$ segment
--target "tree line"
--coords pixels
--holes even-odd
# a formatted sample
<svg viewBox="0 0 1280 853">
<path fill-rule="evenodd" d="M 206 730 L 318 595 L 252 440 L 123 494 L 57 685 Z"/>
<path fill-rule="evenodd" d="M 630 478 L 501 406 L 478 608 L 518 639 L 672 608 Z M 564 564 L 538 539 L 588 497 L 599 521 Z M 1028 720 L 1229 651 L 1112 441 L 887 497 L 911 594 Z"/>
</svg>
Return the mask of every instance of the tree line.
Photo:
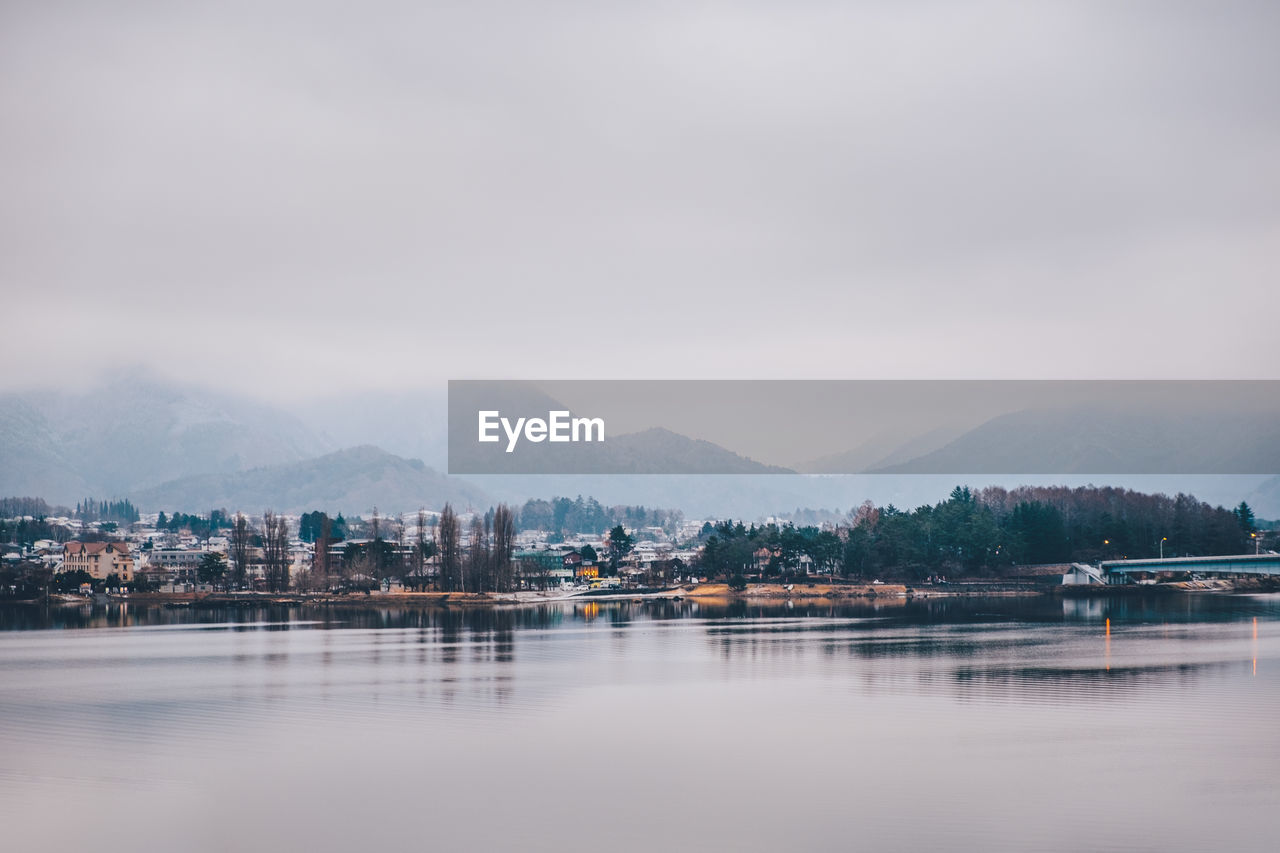
<svg viewBox="0 0 1280 853">
<path fill-rule="evenodd" d="M 0 543 L 28 546 L 39 540 L 46 539 L 59 542 L 64 542 L 71 538 L 70 530 L 60 524 L 53 524 L 43 517 L 33 518 L 20 516 L 15 519 L 0 519 Z"/>
<path fill-rule="evenodd" d="M 622 505 L 607 507 L 602 505 L 594 498 L 580 496 L 576 498 L 556 497 L 550 500 L 528 499 L 515 516 L 516 530 L 546 530 L 555 538 L 583 534 L 599 535 L 619 525 L 634 529 L 649 527 L 662 527 L 672 533 L 683 517 L 683 513 L 677 510 Z"/>
<path fill-rule="evenodd" d="M 472 516 L 467 541 L 463 543 L 460 518 L 447 502 L 440 515 L 436 529 L 435 548 L 439 559 L 436 583 L 439 589 L 446 592 L 508 592 L 514 589 L 515 575 L 513 561 L 516 529 L 514 512 L 505 504 L 500 504 L 489 514 Z"/>
<path fill-rule="evenodd" d="M 43 518 L 51 516 L 70 516 L 74 513 L 70 508 L 62 506 L 53 506 L 47 503 L 44 499 L 36 497 L 15 497 L 0 498 L 0 519 L 15 519 L 27 516 L 34 518 Z"/>
<path fill-rule="evenodd" d="M 128 499 L 98 500 L 87 498 L 77 504 L 73 515 L 78 519 L 89 522 L 101 521 L 114 522 L 118 524 L 130 524 L 138 521 L 140 516 L 136 507 Z"/>
<path fill-rule="evenodd" d="M 945 501 L 904 512 L 891 504 L 880 508 L 869 502 L 854 510 L 842 525 L 825 527 L 784 525 L 750 526 L 728 523 L 704 528 L 703 570 L 717 574 L 788 575 L 804 564 L 856 578 L 889 577 L 916 580 L 935 575 L 996 576 L 1015 573 L 1018 566 L 1159 556 L 1202 556 L 1251 553 L 1257 528 L 1252 510 L 1245 502 L 1232 509 L 1211 506 L 1188 495 L 1144 494 L 1115 487 L 989 487 L 976 491 L 958 485 Z"/>
<path fill-rule="evenodd" d="M 214 509 L 206 516 L 184 513 L 175 511 L 171 516 L 162 511 L 158 515 L 155 529 L 177 533 L 185 530 L 201 539 L 216 535 L 220 530 L 230 529 L 233 522 L 228 512 L 224 509 Z"/>
</svg>

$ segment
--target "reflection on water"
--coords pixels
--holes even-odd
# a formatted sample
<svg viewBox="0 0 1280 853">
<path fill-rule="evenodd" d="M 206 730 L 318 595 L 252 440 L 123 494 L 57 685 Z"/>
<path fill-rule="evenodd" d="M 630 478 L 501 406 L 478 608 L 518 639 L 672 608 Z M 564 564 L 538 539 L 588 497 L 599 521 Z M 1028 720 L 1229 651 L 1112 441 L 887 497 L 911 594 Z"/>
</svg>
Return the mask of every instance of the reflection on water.
<svg viewBox="0 0 1280 853">
<path fill-rule="evenodd" d="M 816 849 L 1129 850 L 1274 849 L 1280 744 L 1272 719 L 1280 693 L 1280 597 L 1167 595 L 1102 599 L 1004 598 L 842 603 L 571 602 L 515 608 L 418 609 L 370 606 L 190 608 L 139 607 L 0 608 L 0 835 L 12 849 L 360 849 L 394 844 L 443 849 Z"/>
</svg>

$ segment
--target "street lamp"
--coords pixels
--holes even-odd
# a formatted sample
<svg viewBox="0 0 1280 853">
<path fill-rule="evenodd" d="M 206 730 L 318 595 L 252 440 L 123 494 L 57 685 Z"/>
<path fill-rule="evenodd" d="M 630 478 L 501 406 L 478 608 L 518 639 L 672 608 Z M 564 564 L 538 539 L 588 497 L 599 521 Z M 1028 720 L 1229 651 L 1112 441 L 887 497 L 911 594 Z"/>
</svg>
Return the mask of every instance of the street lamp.
<svg viewBox="0 0 1280 853">
<path fill-rule="evenodd" d="M 1255 555 L 1257 555 L 1261 552 L 1259 551 L 1260 545 L 1260 540 L 1257 533 L 1250 533 L 1251 537 L 1255 543 Z"/>
<path fill-rule="evenodd" d="M 1162 537 L 1160 544 L 1160 559 L 1163 559 L 1163 552 L 1164 542 L 1167 541 L 1167 537 Z"/>
</svg>

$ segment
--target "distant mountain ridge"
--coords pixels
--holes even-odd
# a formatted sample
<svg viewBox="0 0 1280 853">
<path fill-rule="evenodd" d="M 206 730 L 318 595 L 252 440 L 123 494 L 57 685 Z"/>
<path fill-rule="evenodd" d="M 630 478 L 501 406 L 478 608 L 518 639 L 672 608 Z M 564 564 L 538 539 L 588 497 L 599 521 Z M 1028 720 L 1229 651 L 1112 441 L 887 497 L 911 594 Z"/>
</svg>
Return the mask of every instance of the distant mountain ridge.
<svg viewBox="0 0 1280 853">
<path fill-rule="evenodd" d="M 470 483 L 445 475 L 419 461 L 396 456 L 371 445 L 335 451 L 312 459 L 228 473 L 189 476 L 133 493 L 130 498 L 144 511 L 173 510 L 196 512 L 222 507 L 256 513 L 268 508 L 292 514 L 315 509 L 353 514 L 367 513 L 375 506 L 383 513 L 410 512 L 422 507 L 437 509 L 448 501 L 460 509 L 470 506 L 487 508 L 493 501 L 482 489 Z"/>
<path fill-rule="evenodd" d="M 1247 496 L 1246 500 L 1253 508 L 1259 518 L 1274 521 L 1280 521 L 1280 476 L 1275 476 L 1258 485 L 1256 489 Z"/>
<path fill-rule="evenodd" d="M 876 435 L 850 450 L 817 458 L 800 464 L 798 470 L 806 473 L 839 474 L 863 473 L 910 461 L 918 457 L 943 447 L 964 433 L 966 429 L 956 426 L 944 426 L 914 434 L 907 432 L 889 432 Z"/>
<path fill-rule="evenodd" d="M 499 443 L 483 450 L 472 448 L 450 458 L 450 468 L 478 476 L 494 471 L 507 475 L 535 476 L 594 475 L 604 472 L 616 476 L 640 474 L 677 476 L 686 475 L 794 474 L 790 469 L 762 463 L 705 440 L 692 438 L 661 427 L 655 427 L 636 432 L 611 435 L 603 442 L 568 444 L 531 444 L 526 442 L 507 455 Z"/>
<path fill-rule="evenodd" d="M 0 493 L 8 495 L 44 495 L 53 503 L 72 504 L 77 500 L 93 493 L 93 487 L 78 465 L 68 457 L 58 440 L 57 433 L 45 415 L 18 395 L 2 395 L 0 399 Z"/>
<path fill-rule="evenodd" d="M 89 495 L 104 497 L 122 495 L 190 474 L 227 472 L 307 458 L 334 449 L 328 441 L 284 410 L 233 396 L 195 389 L 141 375 L 120 376 L 86 392 L 37 392 L 0 394 L 0 494 L 39 494 L 54 502 L 71 504 Z"/>
<path fill-rule="evenodd" d="M 501 440 L 488 443 L 462 441 L 449 448 L 449 469 L 460 473 L 514 475 L 610 474 L 615 475 L 647 474 L 664 475 L 709 474 L 795 474 L 788 468 L 759 462 L 710 441 L 694 438 L 660 426 L 629 432 L 611 432 L 604 441 L 562 443 L 519 441 L 510 447 Z M 475 435 L 477 412 L 503 413 L 512 424 L 519 418 L 546 418 L 551 411 L 574 414 L 571 407 L 534 386 L 522 383 L 488 382 L 471 385 L 465 383 L 450 387 L 448 420 L 449 430 L 455 436 Z"/>
<path fill-rule="evenodd" d="M 1029 473 L 1122 475 L 1133 474 L 1185 474 L 1252 475 L 1280 473 L 1280 420 L 1274 411 L 1148 410 L 1073 407 L 1069 409 L 1032 409 L 1000 415 L 935 449 L 907 460 L 871 468 L 869 473 L 888 474 L 926 473 L 979 474 Z"/>
<path fill-rule="evenodd" d="M 1044 475 L 1103 474 L 1085 479 L 1142 489 L 1191 490 L 1209 500 L 1233 504 L 1247 498 L 1262 518 L 1280 518 L 1280 476 L 1261 487 L 1264 476 L 1178 478 L 1115 474 L 1126 460 L 1166 464 L 1194 451 L 1209 466 L 1234 466 L 1280 449 L 1280 417 L 1257 411 L 1226 420 L 1199 413 L 1149 413 L 1135 417 L 1040 411 L 998 416 L 958 436 L 920 430 L 880 436 L 847 453 L 831 456 L 839 472 L 889 474 L 893 477 L 788 476 L 785 469 L 755 461 L 718 445 L 659 428 L 609 436 L 609 443 L 572 451 L 609 453 L 618 475 L 572 473 L 447 476 L 443 470 L 444 401 L 439 391 L 357 393 L 287 408 L 139 375 L 112 378 L 88 392 L 41 392 L 0 394 L 0 495 L 38 495 L 55 504 L 73 505 L 84 498 L 132 497 L 143 509 L 206 511 L 214 506 L 313 509 L 333 500 L 333 509 L 414 509 L 423 504 L 591 494 L 608 503 L 640 503 L 683 509 L 698 516 L 727 515 L 750 518 L 808 507 L 848 507 L 868 497 L 904 505 L 942 499 L 953 485 L 1052 483 L 1054 477 L 988 474 L 975 462 L 1034 464 Z M 527 402 L 545 408 L 555 401 L 536 398 Z M 1156 443 L 1166 448 L 1164 458 L 1152 457 Z M 713 471 L 747 476 L 698 476 Z"/>
<path fill-rule="evenodd" d="M 759 462 L 705 440 L 691 438 L 664 428 L 652 428 L 638 432 L 613 436 L 607 443 L 618 462 L 620 470 L 629 473 L 658 473 L 676 470 L 684 474 L 759 474 L 763 473 L 784 474 L 795 473 L 788 469 Z"/>
</svg>

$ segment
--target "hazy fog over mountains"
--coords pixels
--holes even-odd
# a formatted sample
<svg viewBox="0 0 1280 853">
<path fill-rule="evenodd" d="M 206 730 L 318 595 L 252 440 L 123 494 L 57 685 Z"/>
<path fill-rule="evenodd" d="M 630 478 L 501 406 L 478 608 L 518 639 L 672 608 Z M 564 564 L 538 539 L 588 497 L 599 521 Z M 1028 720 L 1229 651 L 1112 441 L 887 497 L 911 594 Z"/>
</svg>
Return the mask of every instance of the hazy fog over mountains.
<svg viewBox="0 0 1280 853">
<path fill-rule="evenodd" d="M 283 0 L 244 11 L 224 3 L 10 3 L 0 11 L 0 94 L 8 132 L 0 135 L 0 275 L 6 324 L 0 354 L 0 492 L 73 502 L 87 495 L 303 500 L 306 486 L 345 471 L 339 451 L 367 446 L 439 471 L 445 467 L 443 384 L 449 378 L 982 379 L 1269 378 L 1280 364 L 1277 216 L 1280 4 L 1050 4 L 734 4 L 599 4 L 550 12 L 537 3 L 324 5 Z M 1015 419 L 935 432 L 900 429 L 781 457 L 668 423 L 671 435 L 632 433 L 634 472 L 664 459 L 692 470 L 723 451 L 754 465 L 850 472 L 962 467 L 971 454 L 1013 454 L 1025 439 Z M 944 497 L 915 481 L 760 478 L 492 481 L 493 496 L 597 489 L 600 498 L 750 514 L 876 497 L 872 483 L 901 483 L 903 503 Z M 1145 453 L 1143 434 L 1118 422 L 1107 435 L 1060 423 L 1041 424 L 1056 444 L 1042 464 L 1072 472 Z M 1214 461 L 1231 462 L 1231 433 L 1209 426 L 1171 441 L 1174 455 L 1199 440 Z M 1236 502 L 1262 484 L 1177 479 L 1209 501 Z M 149 363 L 167 379 L 95 375 Z M 314 492 L 358 513 L 369 495 Z M 1280 517 L 1280 495 L 1269 485 L 1258 512 Z M 407 467 L 385 482 L 417 483 Z"/>
<path fill-rule="evenodd" d="M 527 418 L 545 419 L 552 412 L 561 412 L 565 417 L 601 414 L 590 401 L 585 409 L 575 407 L 559 397 L 543 388 L 546 383 L 499 382 L 455 383 L 448 388 L 448 428 L 452 436 L 462 439 L 449 449 L 448 469 L 460 474 L 652 474 L 771 474 L 794 473 L 791 469 L 761 461 L 702 437 L 694 437 L 670 428 L 664 422 L 667 409 L 650 407 L 659 422 L 645 426 L 611 414 L 599 418 L 604 442 L 597 437 L 585 442 L 522 441 L 519 428 L 511 426 Z M 478 415 L 487 411 L 495 418 L 492 442 L 474 442 Z M 634 391 L 627 395 L 628 383 L 604 383 L 644 406 L 649 398 Z M 714 409 L 714 401 L 693 399 L 691 405 Z M 721 422 L 734 419 L 734 414 L 720 413 Z M 499 413 L 507 417 L 505 426 L 495 420 Z M 510 430 L 515 429 L 516 440 L 511 442 Z"/>
<path fill-rule="evenodd" d="M 429 465 L 443 469 L 447 458 L 446 397 L 443 386 L 418 390 L 388 391 L 353 389 L 323 393 L 315 398 L 284 404 L 290 414 L 300 419 L 331 449 L 373 445 L 398 456 L 423 460 Z"/>
<path fill-rule="evenodd" d="M 635 474 L 593 475 L 586 474 L 447 476 L 444 394 L 378 392 L 339 394 L 304 404 L 272 405 L 138 374 L 118 375 L 89 391 L 13 393 L 0 397 L 0 495 L 33 495 L 68 506 L 85 497 L 130 497 L 144 510 L 207 511 L 211 507 L 292 512 L 318 508 L 350 513 L 411 511 L 449 501 L 461 506 L 486 506 L 495 501 L 521 502 L 530 497 L 591 495 L 604 502 L 681 508 L 692 516 L 758 517 L 805 508 L 846 508 L 868 499 L 906 507 L 941 500 L 954 484 L 1110 484 L 1150 491 L 1186 491 L 1213 503 L 1233 504 L 1248 498 L 1262 518 L 1280 517 L 1280 476 L 1089 476 L 1091 464 L 1116 466 L 1145 452 L 1146 437 L 1161 425 L 1117 421 L 1087 428 L 1085 421 L 1037 412 L 998 417 L 955 438 L 935 431 L 881 438 L 846 455 L 851 475 L 803 476 L 765 473 L 776 469 L 705 442 L 657 428 L 612 439 L 616 452 L 633 461 Z M 1279 447 L 1275 425 L 1240 419 L 1240 435 L 1205 432 L 1215 425 L 1182 422 L 1166 427 L 1227 465 L 1241 453 Z M 1047 473 L 1035 476 L 984 475 L 964 465 L 996 450 L 1016 454 L 1024 444 L 1027 453 L 1040 453 Z M 642 472 L 650 465 L 682 466 L 689 475 L 647 475 Z M 697 476 L 699 470 L 723 469 L 729 459 L 738 475 Z M 892 467 L 870 475 L 883 460 L 903 460 Z M 935 473 L 947 462 L 955 464 L 954 474 Z M 1242 435 L 1266 446 L 1242 446 Z"/>
<path fill-rule="evenodd" d="M 139 506 L 152 509 L 169 508 L 192 512 L 224 507 L 256 512 L 269 508 L 288 513 L 300 513 L 319 508 L 360 514 L 374 507 L 386 512 L 406 512 L 421 508 L 438 509 L 448 501 L 456 507 L 486 509 L 495 502 L 479 487 L 458 478 L 451 478 L 417 460 L 399 457 L 372 446 L 366 445 L 330 453 L 311 459 L 231 473 L 192 475 L 133 493 L 133 499 Z"/>
<path fill-rule="evenodd" d="M 288 411 L 233 395 L 212 392 L 135 374 L 115 377 L 87 391 L 10 393 L 0 396 L 0 492 L 43 496 L 64 504 L 88 496 L 125 496 L 139 489 L 193 473 L 227 473 L 264 465 L 301 460 L 331 449 L 330 443 Z"/>
<path fill-rule="evenodd" d="M 933 450 L 902 460 L 900 451 L 862 470 L 875 473 L 892 474 L 953 472 L 974 474 L 1039 471 L 1066 474 L 1134 474 L 1153 471 L 1218 474 L 1280 471 L 1280 419 L 1274 406 L 1250 411 L 1223 411 L 1194 407 L 1163 411 L 1136 409 L 1118 410 L 1102 407 L 1029 410 L 999 415 Z"/>
</svg>

